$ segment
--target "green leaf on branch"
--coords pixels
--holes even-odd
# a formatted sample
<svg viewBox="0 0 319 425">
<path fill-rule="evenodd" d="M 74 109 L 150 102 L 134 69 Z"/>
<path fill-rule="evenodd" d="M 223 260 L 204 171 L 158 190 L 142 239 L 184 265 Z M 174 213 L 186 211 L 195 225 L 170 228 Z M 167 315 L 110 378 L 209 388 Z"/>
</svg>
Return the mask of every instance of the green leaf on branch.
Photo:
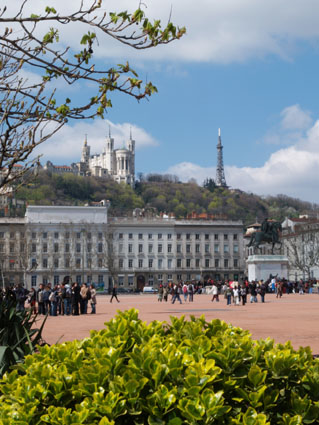
<svg viewBox="0 0 319 425">
<path fill-rule="evenodd" d="M 57 13 L 55 9 L 52 7 L 48 7 L 48 5 L 45 9 L 45 12 L 49 14 L 51 13 L 55 14 Z"/>
</svg>

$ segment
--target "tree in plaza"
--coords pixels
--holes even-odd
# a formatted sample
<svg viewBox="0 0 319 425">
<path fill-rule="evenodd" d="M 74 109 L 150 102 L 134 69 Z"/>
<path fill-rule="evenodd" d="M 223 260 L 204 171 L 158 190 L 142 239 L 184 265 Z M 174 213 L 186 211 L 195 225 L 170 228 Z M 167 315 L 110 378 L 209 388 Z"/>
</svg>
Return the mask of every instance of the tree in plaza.
<svg viewBox="0 0 319 425">
<path fill-rule="evenodd" d="M 118 284 L 118 275 L 120 270 L 119 263 L 119 249 L 115 239 L 118 234 L 116 224 L 109 216 L 108 220 L 107 229 L 105 233 L 105 254 L 103 257 L 105 262 L 105 266 L 111 279 L 112 284 L 108 288 L 110 292 L 113 286 Z"/>
<path fill-rule="evenodd" d="M 317 222 L 313 224 L 303 226 L 293 233 L 284 235 L 282 237 L 284 245 L 285 246 L 290 268 L 300 272 L 307 278 L 311 278 L 311 273 L 315 267 L 319 267 L 319 226 Z"/>
<path fill-rule="evenodd" d="M 104 0 L 89 0 L 90 4 L 86 7 L 83 1 L 79 2 L 72 13 L 63 14 L 48 5 L 36 13 L 30 14 L 26 11 L 32 0 L 10 3 L 10 9 L 17 4 L 18 10 L 11 15 L 5 6 L 0 7 L 0 141 L 1 145 L 0 162 L 0 189 L 27 176 L 40 159 L 31 157 L 33 150 L 60 130 L 68 120 L 80 120 L 88 118 L 103 117 L 107 109 L 112 107 L 111 96 L 113 92 L 121 93 L 139 100 L 149 97 L 158 90 L 151 82 L 143 82 L 128 62 L 106 69 L 100 68 L 94 60 L 94 53 L 98 45 L 104 43 L 108 38 L 137 50 L 147 49 L 169 43 L 182 37 L 186 29 L 174 26 L 170 20 L 164 28 L 159 20 L 152 22 L 148 19 L 143 10 L 143 3 L 133 12 L 104 12 Z M 67 86 L 88 83 L 91 88 L 91 98 L 77 99 L 64 98 L 55 87 L 60 80 Z M 75 25 L 84 29 L 79 41 L 81 47 L 77 50 L 71 47 L 66 40 L 60 40 L 60 29 L 66 25 Z"/>
</svg>

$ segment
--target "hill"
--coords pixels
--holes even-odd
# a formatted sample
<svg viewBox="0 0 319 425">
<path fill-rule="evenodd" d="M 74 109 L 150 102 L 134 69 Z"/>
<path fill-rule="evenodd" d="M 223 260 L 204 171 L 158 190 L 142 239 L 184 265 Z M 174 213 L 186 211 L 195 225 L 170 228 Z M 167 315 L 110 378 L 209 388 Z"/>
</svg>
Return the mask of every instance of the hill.
<svg viewBox="0 0 319 425">
<path fill-rule="evenodd" d="M 202 187 L 194 183 L 180 183 L 175 177 L 159 178 L 144 178 L 138 181 L 134 189 L 127 185 L 115 183 L 111 180 L 102 180 L 91 177 L 84 177 L 67 174 L 59 175 L 41 171 L 38 176 L 32 183 L 20 188 L 17 194 L 17 199 L 24 200 L 29 204 L 56 205 L 81 205 L 106 199 L 111 201 L 110 215 L 131 215 L 135 208 L 151 210 L 156 214 L 165 213 L 172 213 L 178 218 L 186 217 L 192 213 L 200 214 L 205 213 L 218 217 L 223 217 L 231 219 L 241 219 L 247 225 L 257 220 L 261 221 L 265 216 L 278 220 L 283 220 L 286 216 L 296 217 L 300 214 L 318 214 L 319 206 L 283 195 L 265 198 L 238 190 L 216 187 L 213 180 L 206 181 Z"/>
</svg>

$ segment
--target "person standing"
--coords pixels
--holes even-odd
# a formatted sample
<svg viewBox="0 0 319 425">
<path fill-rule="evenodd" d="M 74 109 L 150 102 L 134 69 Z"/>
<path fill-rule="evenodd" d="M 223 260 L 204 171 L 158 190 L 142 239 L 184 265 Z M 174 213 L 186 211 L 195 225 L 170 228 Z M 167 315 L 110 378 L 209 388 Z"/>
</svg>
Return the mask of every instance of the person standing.
<svg viewBox="0 0 319 425">
<path fill-rule="evenodd" d="M 158 301 L 161 302 L 162 302 L 163 298 L 164 289 L 162 284 L 159 285 L 158 294 Z"/>
<path fill-rule="evenodd" d="M 250 303 L 256 302 L 254 303 L 258 302 L 257 299 L 257 288 L 256 283 L 257 282 L 253 281 L 250 286 Z"/>
<path fill-rule="evenodd" d="M 233 290 L 234 304 L 237 306 L 239 306 L 239 291 L 238 284 L 236 285 L 234 285 Z"/>
<path fill-rule="evenodd" d="M 84 282 L 81 286 L 80 293 L 80 313 L 83 314 L 87 314 L 88 296 L 88 289 L 86 284 Z"/>
<path fill-rule="evenodd" d="M 37 296 L 36 292 L 34 288 L 31 288 L 31 289 L 28 296 L 28 302 L 30 305 L 31 310 L 33 314 L 37 314 L 36 304 L 36 300 Z"/>
<path fill-rule="evenodd" d="M 50 306 L 51 310 L 51 316 L 57 316 L 57 312 L 58 296 L 58 289 L 57 285 L 55 285 L 51 292 L 49 296 L 49 300 L 51 304 Z"/>
<path fill-rule="evenodd" d="M 112 295 L 110 301 L 111 304 L 113 299 L 114 298 L 115 298 L 119 304 L 119 302 L 120 302 L 117 297 L 117 285 L 114 285 L 112 289 Z"/>
<path fill-rule="evenodd" d="M 231 305 L 232 290 L 230 286 L 226 286 L 226 288 L 224 290 L 225 296 L 227 301 L 227 305 Z"/>
<path fill-rule="evenodd" d="M 240 289 L 242 304 L 243 305 L 245 305 L 247 301 L 247 288 L 245 284 L 246 283 L 243 283 Z"/>
<path fill-rule="evenodd" d="M 47 284 L 44 288 L 43 293 L 44 310 L 44 314 L 50 314 L 51 316 L 51 307 L 49 299 L 50 293 L 51 292 L 49 287 Z"/>
<path fill-rule="evenodd" d="M 37 292 L 38 310 L 38 314 L 40 315 L 44 315 L 46 314 L 45 309 L 45 305 L 43 297 L 44 288 L 43 284 L 40 284 Z"/>
<path fill-rule="evenodd" d="M 188 290 L 189 302 L 193 302 L 194 288 L 194 286 L 192 282 L 190 282 L 188 286 Z"/>
<path fill-rule="evenodd" d="M 72 314 L 75 315 L 79 315 L 79 311 L 80 293 L 80 287 L 79 287 L 77 282 L 74 282 L 72 286 Z"/>
<path fill-rule="evenodd" d="M 17 288 L 15 293 L 17 302 L 17 307 L 16 307 L 18 311 L 24 311 L 25 309 L 25 302 L 27 298 L 28 291 L 24 288 L 22 284 L 19 284 Z"/>
<path fill-rule="evenodd" d="M 168 285 L 166 285 L 163 289 L 163 298 L 166 303 L 168 301 L 168 297 L 169 291 Z"/>
<path fill-rule="evenodd" d="M 262 281 L 261 280 L 260 290 L 261 302 L 263 303 L 265 302 L 266 286 L 264 282 Z"/>
<path fill-rule="evenodd" d="M 187 302 L 188 294 L 188 287 L 186 283 L 184 283 L 182 288 L 183 292 L 184 300 L 185 304 Z"/>
<path fill-rule="evenodd" d="M 97 302 L 96 295 L 96 290 L 94 285 L 92 283 L 89 288 L 91 296 L 91 301 L 90 299 L 91 307 L 91 314 L 96 314 L 96 306 Z"/>
</svg>

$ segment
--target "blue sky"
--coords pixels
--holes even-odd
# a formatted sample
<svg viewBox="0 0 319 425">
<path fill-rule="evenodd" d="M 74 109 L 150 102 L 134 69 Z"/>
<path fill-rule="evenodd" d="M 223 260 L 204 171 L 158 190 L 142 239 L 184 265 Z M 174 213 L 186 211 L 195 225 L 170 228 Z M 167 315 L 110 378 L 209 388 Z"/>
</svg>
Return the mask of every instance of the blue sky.
<svg viewBox="0 0 319 425">
<path fill-rule="evenodd" d="M 215 178 L 217 133 L 220 126 L 224 151 L 225 179 L 231 187 L 263 195 L 284 194 L 313 202 L 319 202 L 318 186 L 319 180 L 319 107 L 318 103 L 319 47 L 319 27 L 317 22 L 319 7 L 317 0 L 293 0 L 269 1 L 254 0 L 194 1 L 188 0 L 148 0 L 146 12 L 151 16 L 167 19 L 172 4 L 172 22 L 187 26 L 187 35 L 182 39 L 167 46 L 140 53 L 105 42 L 98 53 L 98 62 L 107 65 L 122 62 L 128 58 L 132 67 L 158 87 L 159 93 L 147 101 L 138 102 L 124 96 L 114 95 L 113 105 L 104 121 L 72 123 L 38 150 L 43 154 L 42 163 L 49 159 L 56 164 L 67 164 L 79 160 L 85 133 L 87 133 L 92 153 L 101 152 L 109 123 L 117 146 L 122 146 L 131 126 L 136 143 L 136 173 L 176 173 L 184 182 L 194 177 L 200 185 L 206 177 Z M 126 0 L 113 0 L 104 3 L 111 6 L 107 10 L 133 9 L 139 3 Z M 72 96 L 88 95 L 90 89 L 73 90 Z M 69 29 L 67 35 L 71 44 L 75 34 Z M 62 0 L 51 1 L 61 7 Z M 35 4 L 43 4 L 42 0 L 33 0 Z"/>
</svg>

